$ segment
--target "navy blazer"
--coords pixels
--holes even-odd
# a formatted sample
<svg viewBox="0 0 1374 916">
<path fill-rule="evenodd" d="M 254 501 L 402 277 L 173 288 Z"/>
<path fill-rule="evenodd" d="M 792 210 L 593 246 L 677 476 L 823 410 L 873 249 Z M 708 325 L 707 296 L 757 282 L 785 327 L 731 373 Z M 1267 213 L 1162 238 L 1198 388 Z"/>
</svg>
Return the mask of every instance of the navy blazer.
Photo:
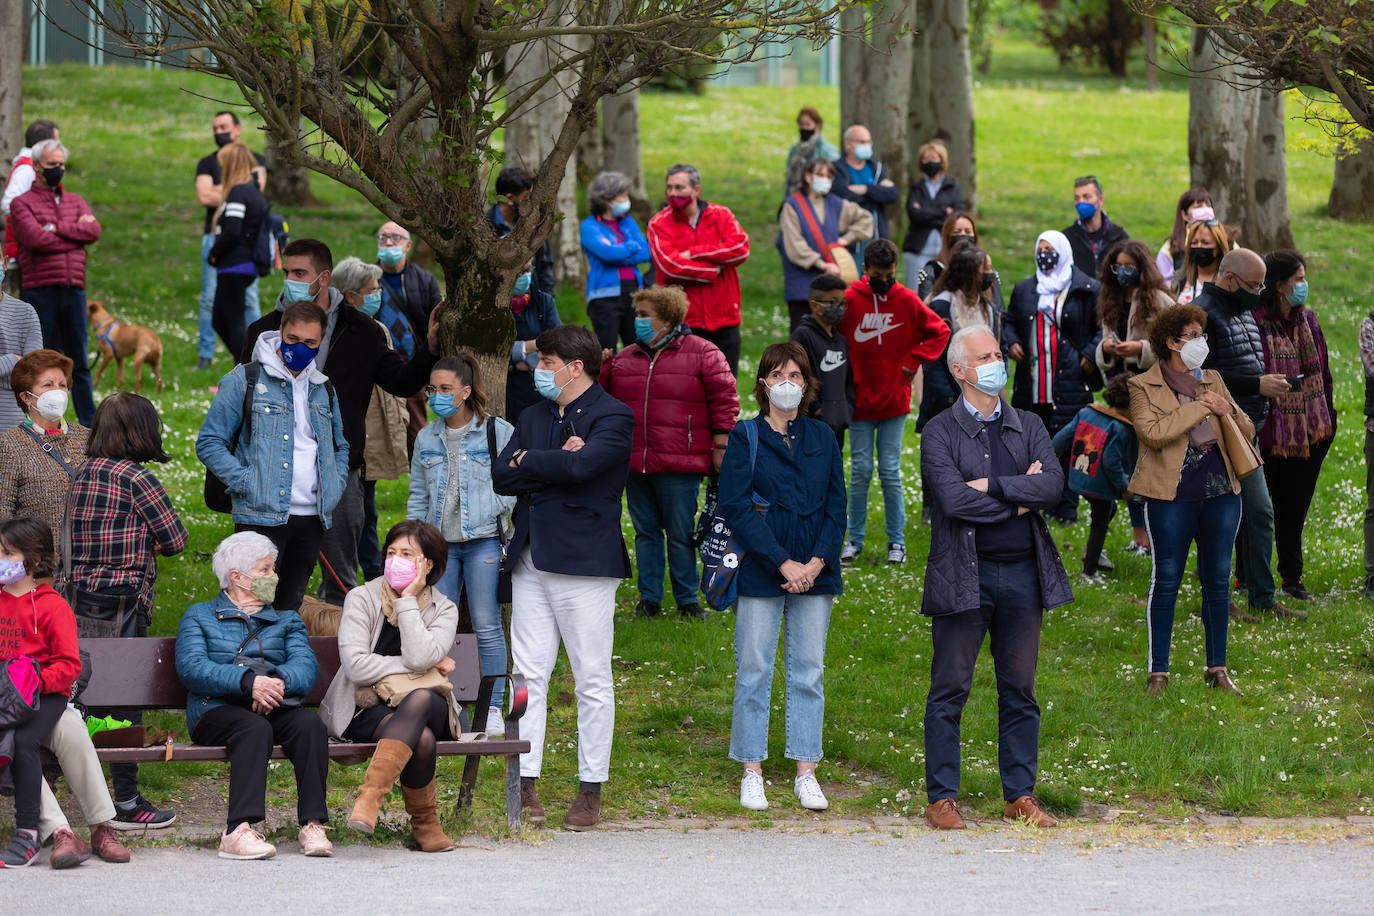
<svg viewBox="0 0 1374 916">
<path fill-rule="evenodd" d="M 630 466 L 634 417 L 630 409 L 595 384 L 563 409 L 563 430 L 556 429 L 560 419 L 557 404 L 549 400 L 526 408 L 518 417 L 513 434 L 491 470 L 495 492 L 517 496 L 514 527 L 503 568 L 513 572 L 528 545 L 535 568 L 544 572 L 576 576 L 629 578 L 630 566 L 620 524 L 622 497 Z M 583 439 L 585 446 L 577 452 L 562 450 L 563 433 Z M 511 467 L 511 457 L 520 449 L 527 449 L 518 467 Z"/>
</svg>

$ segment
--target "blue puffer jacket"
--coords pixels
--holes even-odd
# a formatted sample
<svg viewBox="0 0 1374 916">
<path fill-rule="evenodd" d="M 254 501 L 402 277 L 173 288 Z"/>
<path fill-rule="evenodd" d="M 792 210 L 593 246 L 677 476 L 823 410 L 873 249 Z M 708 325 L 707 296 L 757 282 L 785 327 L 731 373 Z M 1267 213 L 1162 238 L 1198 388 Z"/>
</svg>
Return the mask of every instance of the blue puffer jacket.
<svg viewBox="0 0 1374 916">
<path fill-rule="evenodd" d="M 624 238 L 619 240 L 609 224 L 595 216 L 587 216 L 580 224 L 580 241 L 588 262 L 588 272 L 586 282 L 586 298 L 588 302 L 602 298 L 618 298 L 621 293 L 620 267 L 628 267 L 633 271 L 639 286 L 643 287 L 643 280 L 637 264 L 650 262 L 650 250 L 647 242 L 633 218 L 627 215 L 616 221 L 616 227 Z"/>
<path fill-rule="evenodd" d="M 517 501 L 516 497 L 497 495 L 493 489 L 491 471 L 493 458 L 503 450 L 514 430 L 511 424 L 500 418 L 490 417 L 482 423 L 475 416 L 458 436 L 459 490 L 462 542 L 498 536 L 498 517 L 508 537 L 512 527 L 510 516 Z M 442 530 L 444 505 L 450 483 L 450 468 L 444 420 L 438 419 L 425 426 L 416 437 L 411 467 L 406 518 L 423 520 Z M 488 453 L 487 423 L 495 423 L 495 454 Z"/>
<path fill-rule="evenodd" d="M 269 663 L 269 675 L 283 679 L 287 697 L 306 697 L 315 685 L 318 675 L 318 664 L 309 643 L 309 637 L 304 622 L 296 612 L 277 610 L 269 606 L 250 616 L 237 608 L 223 590 L 213 600 L 193 605 L 183 615 L 178 630 L 175 651 L 177 674 L 188 690 L 187 715 L 188 730 L 193 731 L 197 722 L 207 711 L 226 704 L 247 705 L 250 700 L 253 675 L 251 669 L 231 664 L 251 627 L 257 631 L 257 637 L 248 641 L 243 650 L 244 656 L 262 658 Z"/>
</svg>

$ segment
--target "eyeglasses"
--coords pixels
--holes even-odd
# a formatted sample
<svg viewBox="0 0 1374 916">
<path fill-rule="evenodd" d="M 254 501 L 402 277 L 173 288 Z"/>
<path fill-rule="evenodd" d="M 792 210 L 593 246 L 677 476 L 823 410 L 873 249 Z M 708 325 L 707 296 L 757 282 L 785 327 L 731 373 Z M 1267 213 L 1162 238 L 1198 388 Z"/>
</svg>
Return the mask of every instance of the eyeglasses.
<svg viewBox="0 0 1374 916">
<path fill-rule="evenodd" d="M 427 385 L 421 391 L 426 397 L 430 397 L 436 394 L 456 394 L 462 389 L 459 389 L 448 386 L 441 388 L 431 385 Z"/>
<path fill-rule="evenodd" d="M 1196 333 L 1191 335 L 1186 334 L 1179 337 L 1178 339 L 1185 341 L 1198 340 L 1207 341 L 1207 335 L 1204 333 Z"/>
<path fill-rule="evenodd" d="M 1251 289 L 1251 282 L 1238 277 L 1238 280 L 1242 286 L 1256 294 L 1264 293 L 1266 286 L 1262 281 L 1258 281 L 1258 288 Z"/>
<path fill-rule="evenodd" d="M 384 243 L 390 242 L 394 243 L 408 241 L 408 237 L 397 234 L 379 234 L 377 236 L 377 241 Z"/>
</svg>

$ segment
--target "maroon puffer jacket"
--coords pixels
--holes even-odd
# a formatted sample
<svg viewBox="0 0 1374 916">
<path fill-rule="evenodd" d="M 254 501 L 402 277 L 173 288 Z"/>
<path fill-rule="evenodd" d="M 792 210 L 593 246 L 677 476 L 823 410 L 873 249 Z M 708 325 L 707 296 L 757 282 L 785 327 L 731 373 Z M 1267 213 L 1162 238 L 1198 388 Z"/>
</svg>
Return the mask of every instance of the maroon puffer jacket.
<svg viewBox="0 0 1374 916">
<path fill-rule="evenodd" d="M 12 221 L 18 246 L 24 288 L 63 286 L 86 288 L 86 246 L 98 240 L 102 230 L 97 220 L 80 221 L 80 217 L 92 214 L 82 196 L 63 190 L 59 204 L 53 191 L 36 183 L 30 190 L 14 199 L 11 206 Z M 54 226 L 53 232 L 42 228 L 49 223 Z"/>
<path fill-rule="evenodd" d="M 719 347 L 685 329 L 656 353 L 636 342 L 604 364 L 599 380 L 604 389 L 635 412 L 631 470 L 640 473 L 708 473 L 711 468 L 713 434 L 730 432 L 740 411 L 737 384 Z"/>
</svg>

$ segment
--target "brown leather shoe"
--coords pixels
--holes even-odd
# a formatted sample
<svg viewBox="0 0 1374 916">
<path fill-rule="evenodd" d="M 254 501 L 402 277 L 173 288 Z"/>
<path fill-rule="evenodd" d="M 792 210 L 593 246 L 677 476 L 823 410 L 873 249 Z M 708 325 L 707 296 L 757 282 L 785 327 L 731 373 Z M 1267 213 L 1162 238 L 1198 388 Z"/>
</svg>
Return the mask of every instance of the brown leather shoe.
<svg viewBox="0 0 1374 916">
<path fill-rule="evenodd" d="M 1050 828 L 1058 826 L 1058 821 L 1044 809 L 1039 801 L 1030 795 L 1024 795 L 1012 802 L 1007 803 L 1004 810 L 1004 818 L 1010 820 L 1024 820 L 1032 826 L 1039 828 Z"/>
<path fill-rule="evenodd" d="M 1163 694 L 1167 690 L 1168 680 L 1168 672 L 1152 672 L 1148 674 L 1146 689 L 1145 691 L 1147 696 L 1155 696 Z"/>
<path fill-rule="evenodd" d="M 572 806 L 565 817 L 563 824 L 563 828 L 579 832 L 589 830 L 598 824 L 601 804 L 601 798 L 600 794 L 584 790 L 580 790 Z"/>
<path fill-rule="evenodd" d="M 1206 669 L 1204 679 L 1206 686 L 1239 696 L 1245 695 L 1234 684 L 1229 677 L 1226 667 L 1220 666 Z"/>
<path fill-rule="evenodd" d="M 965 830 L 967 826 L 954 800 L 946 798 L 938 800 L 927 807 L 925 817 L 928 823 L 934 828 L 940 830 Z"/>
<path fill-rule="evenodd" d="M 546 822 L 546 813 L 539 801 L 534 785 L 521 785 L 521 813 L 523 821 L 532 826 L 544 826 Z"/>
<path fill-rule="evenodd" d="M 126 863 L 130 861 L 130 852 L 121 842 L 117 832 L 107 822 L 91 827 L 91 844 L 96 854 L 101 860 L 112 863 Z"/>
<path fill-rule="evenodd" d="M 1280 617 L 1285 617 L 1299 619 L 1306 619 L 1308 615 L 1307 611 L 1294 608 L 1290 608 L 1276 601 L 1271 607 L 1262 609 L 1254 609 L 1264 613 L 1268 613 Z"/>
<path fill-rule="evenodd" d="M 1258 622 L 1258 618 L 1242 609 L 1232 601 L 1229 606 L 1229 616 L 1232 621 L 1243 623 L 1254 623 Z"/>
<path fill-rule="evenodd" d="M 55 869 L 65 869 L 75 867 L 89 859 L 90 851 L 84 842 L 67 827 L 61 827 L 56 830 L 52 836 L 52 851 L 50 857 L 50 866 Z"/>
</svg>

